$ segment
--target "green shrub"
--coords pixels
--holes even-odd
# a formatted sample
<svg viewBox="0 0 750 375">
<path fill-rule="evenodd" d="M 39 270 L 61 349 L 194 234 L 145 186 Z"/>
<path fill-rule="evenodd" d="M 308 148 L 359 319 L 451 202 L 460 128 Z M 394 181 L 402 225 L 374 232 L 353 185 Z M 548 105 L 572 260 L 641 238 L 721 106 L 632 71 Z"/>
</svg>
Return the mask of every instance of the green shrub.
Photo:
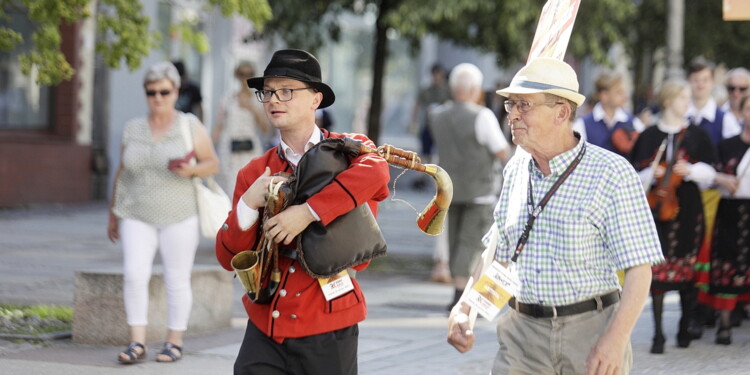
<svg viewBox="0 0 750 375">
<path fill-rule="evenodd" d="M 36 317 L 43 319 L 55 319 L 66 322 L 72 322 L 73 316 L 73 312 L 72 308 L 64 306 L 46 305 L 40 305 L 24 306 L 0 304 L 0 316 L 11 318 Z"/>
</svg>

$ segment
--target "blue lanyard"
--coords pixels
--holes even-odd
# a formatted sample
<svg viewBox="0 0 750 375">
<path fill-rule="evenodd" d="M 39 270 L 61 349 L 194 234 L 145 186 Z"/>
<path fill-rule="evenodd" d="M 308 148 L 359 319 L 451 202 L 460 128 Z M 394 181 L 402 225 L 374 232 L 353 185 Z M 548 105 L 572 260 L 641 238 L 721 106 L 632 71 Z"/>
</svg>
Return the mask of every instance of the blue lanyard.
<svg viewBox="0 0 750 375">
<path fill-rule="evenodd" d="M 528 214 L 527 221 L 522 234 L 518 240 L 511 261 L 516 262 L 528 239 L 536 219 L 540 214 L 552 196 L 578 165 L 582 159 L 585 152 L 585 142 L 581 140 L 583 143 L 581 149 L 576 157 L 561 175 L 550 189 L 545 195 L 538 205 L 535 206 L 533 198 L 533 189 L 531 181 L 531 174 L 529 175 L 527 193 L 527 208 Z"/>
</svg>

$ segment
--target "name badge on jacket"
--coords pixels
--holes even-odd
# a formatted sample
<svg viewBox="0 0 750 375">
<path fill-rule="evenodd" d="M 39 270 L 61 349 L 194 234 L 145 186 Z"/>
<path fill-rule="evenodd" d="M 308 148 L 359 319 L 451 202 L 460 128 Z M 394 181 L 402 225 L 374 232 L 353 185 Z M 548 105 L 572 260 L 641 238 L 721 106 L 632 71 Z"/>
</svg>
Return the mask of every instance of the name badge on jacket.
<svg viewBox="0 0 750 375">
<path fill-rule="evenodd" d="M 333 276 L 328 278 L 321 278 L 317 279 L 320 285 L 326 299 L 328 301 L 354 290 L 353 284 L 347 270 L 344 270 Z"/>
</svg>

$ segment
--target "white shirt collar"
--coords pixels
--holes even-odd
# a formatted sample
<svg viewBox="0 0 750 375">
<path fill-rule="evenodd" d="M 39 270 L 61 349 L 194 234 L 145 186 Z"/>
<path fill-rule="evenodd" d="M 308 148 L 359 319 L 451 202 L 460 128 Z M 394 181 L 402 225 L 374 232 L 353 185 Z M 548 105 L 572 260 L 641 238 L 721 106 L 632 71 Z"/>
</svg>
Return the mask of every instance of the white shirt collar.
<svg viewBox="0 0 750 375">
<path fill-rule="evenodd" d="M 593 119 L 597 122 L 602 121 L 606 124 L 608 128 L 612 128 L 615 124 L 625 122 L 628 120 L 628 116 L 625 111 L 621 108 L 617 108 L 615 112 L 614 117 L 611 121 L 611 123 L 607 121 L 606 114 L 601 103 L 597 103 L 593 109 L 592 112 Z"/>
<path fill-rule="evenodd" d="M 704 106 L 704 107 L 699 110 L 691 103 L 688 109 L 687 116 L 693 118 L 693 123 L 698 124 L 704 119 L 708 120 L 709 122 L 713 122 L 715 119 L 717 104 L 713 98 L 710 98 Z"/>
<path fill-rule="evenodd" d="M 323 136 L 321 132 L 316 125 L 304 148 L 303 153 L 297 153 L 280 138 L 280 146 L 284 153 L 284 155 L 289 162 L 296 166 L 299 162 L 303 154 L 311 148 L 322 140 Z"/>
<path fill-rule="evenodd" d="M 682 127 L 678 128 L 675 128 L 670 126 L 664 125 L 660 120 L 656 125 L 659 130 L 665 133 L 670 134 L 674 134 L 679 133 L 682 129 L 683 128 L 687 127 L 687 122 L 684 123 Z"/>
</svg>

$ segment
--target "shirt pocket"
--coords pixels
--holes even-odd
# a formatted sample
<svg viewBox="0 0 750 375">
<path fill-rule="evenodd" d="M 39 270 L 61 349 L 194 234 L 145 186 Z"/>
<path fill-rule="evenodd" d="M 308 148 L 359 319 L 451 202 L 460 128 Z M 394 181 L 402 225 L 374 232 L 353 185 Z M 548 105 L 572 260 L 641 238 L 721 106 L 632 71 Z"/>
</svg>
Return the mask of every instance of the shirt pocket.
<svg viewBox="0 0 750 375">
<path fill-rule="evenodd" d="M 346 310 L 356 306 L 360 304 L 363 300 L 361 292 L 357 287 L 355 289 L 343 295 L 326 302 L 325 313 L 334 313 Z"/>
<path fill-rule="evenodd" d="M 553 220 L 549 234 L 554 249 L 553 256 L 556 263 L 562 262 L 569 270 L 576 270 L 581 267 L 585 267 L 593 262 L 599 257 L 604 255 L 601 236 L 597 227 L 591 219 L 591 215 L 583 207 L 579 207 L 568 212 L 563 215 L 556 215 L 556 219 Z"/>
</svg>

